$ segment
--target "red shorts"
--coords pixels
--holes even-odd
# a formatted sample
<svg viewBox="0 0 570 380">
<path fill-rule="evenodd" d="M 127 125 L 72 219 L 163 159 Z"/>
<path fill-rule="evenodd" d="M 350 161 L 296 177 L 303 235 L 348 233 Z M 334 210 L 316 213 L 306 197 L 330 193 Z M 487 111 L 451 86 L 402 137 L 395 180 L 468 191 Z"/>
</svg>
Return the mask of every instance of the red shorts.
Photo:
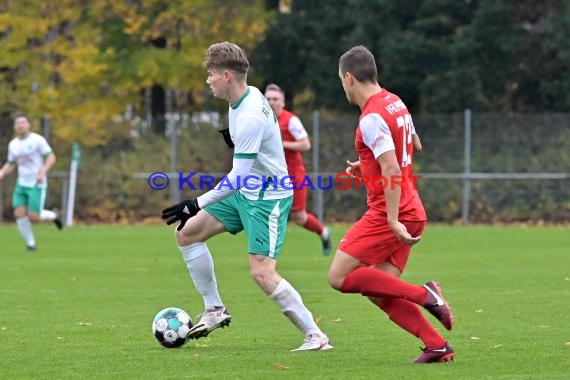
<svg viewBox="0 0 570 380">
<path fill-rule="evenodd" d="M 293 200 L 291 210 L 293 212 L 305 211 L 307 207 L 307 197 L 308 189 L 311 187 L 306 183 L 301 187 L 304 178 L 306 173 L 303 171 L 299 171 L 289 175 L 294 176 L 293 187 L 294 185 L 293 194 Z"/>
<path fill-rule="evenodd" d="M 347 232 L 341 240 L 338 249 L 352 256 L 368 265 L 377 265 L 385 262 L 389 262 L 403 272 L 409 257 L 411 246 L 399 241 L 389 227 L 385 216 L 374 210 L 368 210 Z M 413 236 L 417 236 L 421 234 L 425 227 L 427 221 L 401 221 L 406 227 L 409 233 Z"/>
</svg>

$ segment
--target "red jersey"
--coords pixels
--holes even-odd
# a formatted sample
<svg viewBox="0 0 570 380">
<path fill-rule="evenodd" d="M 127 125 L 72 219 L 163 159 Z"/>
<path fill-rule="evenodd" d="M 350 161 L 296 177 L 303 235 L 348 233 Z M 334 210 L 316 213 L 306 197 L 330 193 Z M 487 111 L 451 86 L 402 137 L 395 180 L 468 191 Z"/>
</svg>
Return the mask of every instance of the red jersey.
<svg viewBox="0 0 570 380">
<path fill-rule="evenodd" d="M 413 148 L 412 137 L 414 130 L 412 119 L 408 109 L 399 97 L 383 88 L 379 93 L 373 95 L 365 102 L 360 118 L 359 125 L 356 132 L 355 147 L 359 157 L 362 176 L 368 180 L 365 184 L 367 195 L 367 201 L 368 207 L 386 215 L 386 203 L 384 191 L 384 186 L 392 186 L 396 183 L 402 182 L 399 212 L 399 220 L 412 221 L 423 221 L 427 219 L 423 205 L 415 186 L 412 169 Z M 403 177 L 394 179 L 388 177 L 382 184 L 382 171 L 377 159 L 381 154 L 394 149 Z"/>
<path fill-rule="evenodd" d="M 307 137 L 308 135 L 301 122 L 298 117 L 288 110 L 283 109 L 277 117 L 281 132 L 282 140 L 285 141 L 297 141 Z M 288 149 L 284 149 L 285 157 L 289 175 L 295 175 L 301 172 L 304 176 L 305 170 L 301 152 Z"/>
</svg>

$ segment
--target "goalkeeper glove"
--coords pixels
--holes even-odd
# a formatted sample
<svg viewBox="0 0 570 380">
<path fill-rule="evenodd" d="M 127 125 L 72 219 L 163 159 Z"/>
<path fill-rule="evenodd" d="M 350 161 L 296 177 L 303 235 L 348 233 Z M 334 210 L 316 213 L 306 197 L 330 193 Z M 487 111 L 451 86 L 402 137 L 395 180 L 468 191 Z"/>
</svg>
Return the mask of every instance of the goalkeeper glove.
<svg viewBox="0 0 570 380">
<path fill-rule="evenodd" d="M 181 221 L 177 229 L 179 231 L 183 228 L 188 219 L 196 215 L 200 209 L 198 205 L 197 198 L 191 198 L 193 199 L 186 200 L 162 210 L 161 218 L 166 221 L 167 225 L 171 225 L 177 221 Z"/>
</svg>

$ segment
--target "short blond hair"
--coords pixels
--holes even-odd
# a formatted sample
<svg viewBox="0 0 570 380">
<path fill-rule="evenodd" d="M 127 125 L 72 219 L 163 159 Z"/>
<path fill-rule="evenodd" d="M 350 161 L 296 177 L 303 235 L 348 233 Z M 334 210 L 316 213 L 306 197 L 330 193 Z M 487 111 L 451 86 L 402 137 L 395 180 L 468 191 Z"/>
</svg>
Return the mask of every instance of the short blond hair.
<svg viewBox="0 0 570 380">
<path fill-rule="evenodd" d="M 276 91 L 284 95 L 284 91 L 276 84 L 272 83 L 270 84 L 268 84 L 265 89 L 265 92 L 270 91 Z"/>
<path fill-rule="evenodd" d="M 204 63 L 204 67 L 209 70 L 212 69 L 228 69 L 241 74 L 246 74 L 249 68 L 249 63 L 245 54 L 238 45 L 226 41 L 224 42 L 212 44 L 207 50 Z"/>
</svg>

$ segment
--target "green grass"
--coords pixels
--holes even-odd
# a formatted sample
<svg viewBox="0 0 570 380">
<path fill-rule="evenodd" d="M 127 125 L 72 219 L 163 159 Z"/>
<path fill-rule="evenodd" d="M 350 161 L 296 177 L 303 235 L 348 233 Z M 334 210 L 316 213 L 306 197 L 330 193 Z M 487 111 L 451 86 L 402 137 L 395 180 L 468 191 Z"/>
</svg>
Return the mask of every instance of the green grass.
<svg viewBox="0 0 570 380">
<path fill-rule="evenodd" d="M 317 379 L 567 379 L 570 372 L 570 231 L 567 227 L 539 228 L 503 227 L 428 227 L 421 243 L 414 248 L 404 279 L 416 283 L 439 279 L 455 312 L 457 321 L 454 331 L 443 333 L 454 345 L 457 355 L 456 362 L 448 365 L 413 366 L 408 362 L 419 354 L 420 342 L 398 328 L 361 296 L 340 294 L 327 287 L 326 274 L 331 259 L 321 256 L 318 238 L 291 225 L 277 270 L 299 289 L 309 307 L 335 345 L 333 351 L 294 353 L 287 352 L 301 343 L 303 337 L 249 279 L 244 236 L 219 235 L 209 243 L 215 261 L 220 292 L 233 316 L 232 327 L 216 331 L 206 340 L 192 341 L 181 349 L 165 349 L 157 344 L 151 334 L 151 322 L 156 312 L 167 306 L 180 306 L 194 316 L 202 311 L 202 302 L 186 272 L 170 228 L 155 226 L 78 226 L 60 232 L 47 225 L 35 226 L 39 249 L 36 253 L 27 253 L 14 225 L 0 226 L 0 378 L 65 378 L 164 379 L 197 378 L 252 379 L 308 378 Z M 334 229 L 334 238 L 338 241 L 346 227 L 340 225 Z M 274 368 L 277 363 L 288 369 Z"/>
</svg>

